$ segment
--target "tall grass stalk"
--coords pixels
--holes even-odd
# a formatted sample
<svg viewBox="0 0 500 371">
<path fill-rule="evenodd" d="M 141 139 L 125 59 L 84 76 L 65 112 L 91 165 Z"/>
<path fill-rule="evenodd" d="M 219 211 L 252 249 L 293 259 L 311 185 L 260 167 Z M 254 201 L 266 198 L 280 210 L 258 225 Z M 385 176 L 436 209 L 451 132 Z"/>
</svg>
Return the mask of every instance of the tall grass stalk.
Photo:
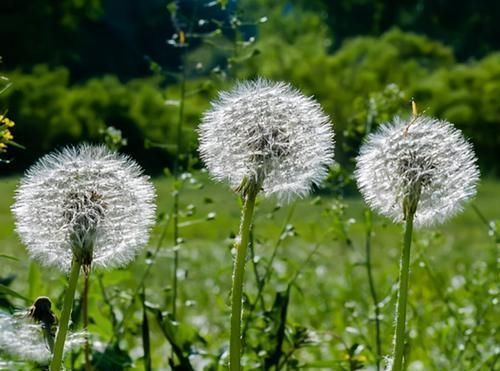
<svg viewBox="0 0 500 371">
<path fill-rule="evenodd" d="M 179 254 L 178 243 L 179 245 L 179 193 L 180 191 L 178 182 L 179 180 L 179 173 L 182 142 L 182 129 L 184 118 L 184 112 L 186 92 L 186 76 L 185 67 L 184 63 L 181 67 L 181 84 L 180 101 L 178 121 L 176 131 L 176 150 L 174 166 L 174 178 L 175 176 L 173 199 L 173 232 L 174 254 L 173 273 L 172 296 L 172 315 L 174 320 L 176 319 L 177 307 L 178 285 L 178 276 Z"/>
<path fill-rule="evenodd" d="M 142 289 L 140 296 L 143 314 L 141 327 L 142 333 L 143 352 L 144 354 L 143 358 L 144 364 L 144 371 L 151 371 L 152 369 L 151 347 L 150 338 L 150 328 L 147 313 L 146 300 L 145 287 L 143 284 Z"/>
<path fill-rule="evenodd" d="M 236 258 L 234 262 L 232 281 L 231 302 L 230 358 L 229 366 L 231 371 L 237 371 L 241 370 L 240 360 L 241 356 L 241 328 L 242 302 L 243 282 L 247 248 L 249 241 L 250 229 L 253 216 L 256 197 L 258 187 L 250 190 L 245 194 L 240 226 L 239 237 L 236 241 L 235 245 L 236 253 Z"/>
<path fill-rule="evenodd" d="M 380 324 L 380 311 L 379 302 L 376 290 L 372 272 L 371 247 L 372 221 L 372 213 L 368 208 L 365 212 L 366 240 L 365 242 L 366 264 L 367 273 L 371 297 L 374 305 L 375 323 L 376 352 L 376 367 L 377 371 L 380 371 L 380 361 L 382 357 L 381 343 Z"/>
<path fill-rule="evenodd" d="M 61 314 L 58 330 L 55 343 L 53 357 L 50 366 L 50 371 L 60 371 L 62 365 L 64 346 L 69 325 L 70 316 L 73 304 L 75 291 L 79 276 L 81 265 L 78 259 L 73 259 L 68 283 L 68 287 L 65 293 L 63 307 Z"/>
</svg>

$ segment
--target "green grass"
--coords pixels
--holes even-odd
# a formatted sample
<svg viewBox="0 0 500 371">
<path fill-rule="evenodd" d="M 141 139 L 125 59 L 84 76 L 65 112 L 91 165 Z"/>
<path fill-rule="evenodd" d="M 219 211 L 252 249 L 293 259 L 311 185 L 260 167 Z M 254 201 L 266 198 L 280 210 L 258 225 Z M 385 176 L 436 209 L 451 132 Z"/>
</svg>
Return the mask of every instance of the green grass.
<svg viewBox="0 0 500 371">
<path fill-rule="evenodd" d="M 263 292 L 266 309 L 270 312 L 277 292 L 284 292 L 292 278 L 301 271 L 290 293 L 287 334 L 291 338 L 299 325 L 308 328 L 318 340 L 315 345 L 299 349 L 294 355 L 306 368 L 349 369 L 347 349 L 356 344 L 362 345 L 350 360 L 374 364 L 373 304 L 370 297 L 364 262 L 365 234 L 363 220 L 364 203 L 358 198 L 338 200 L 327 197 L 311 198 L 278 208 L 273 200 L 259 200 L 256 210 L 254 229 L 257 270 L 261 276 L 288 216 L 290 233 L 283 239 L 274 262 L 270 283 Z M 498 293 L 497 248 L 485 225 L 469 205 L 464 212 L 440 228 L 416 231 L 412 251 L 409 304 L 410 369 L 441 370 L 489 370 L 496 356 L 494 352 L 499 340 L 497 331 L 499 314 Z M 194 327 L 207 342 L 196 345 L 212 354 L 219 354 L 229 340 L 229 293 L 232 266 L 231 245 L 239 226 L 239 200 L 227 187 L 213 183 L 201 172 L 194 181 L 186 180 L 180 194 L 182 215 L 180 232 L 183 242 L 180 246 L 179 299 L 179 321 L 184 335 L 191 331 L 181 326 Z M 171 223 L 155 260 L 142 254 L 126 269 L 104 272 L 102 278 L 108 298 L 107 304 L 100 290 L 96 273 L 92 275 L 90 293 L 91 332 L 104 344 L 112 335 L 109 303 L 118 320 L 126 313 L 125 309 L 148 263 L 152 263 L 151 272 L 146 281 L 146 298 L 151 307 L 170 308 L 173 249 Z M 17 178 L 0 178 L 0 254 L 15 256 L 17 260 L 0 258 L 0 276 L 16 275 L 11 288 L 30 298 L 42 295 L 51 296 L 59 311 L 65 279 L 61 274 L 32 262 L 15 234 L 13 221 L 9 209 L 12 204 Z M 382 347 L 384 354 L 390 353 L 393 330 L 393 314 L 402 228 L 375 216 L 372 244 L 373 272 L 381 305 Z M 143 368 L 141 335 L 142 311 L 137 301 L 125 321 L 126 331 L 120 339 L 120 346 L 129 352 L 136 368 Z M 480 185 L 475 204 L 488 220 L 498 218 L 497 200 L 500 193 L 500 181 L 484 180 Z M 167 367 L 165 354 L 170 350 L 155 320 L 150 316 L 153 368 Z M 158 192 L 158 214 L 167 216 L 171 211 L 173 184 L 169 178 L 155 179 Z M 247 338 L 247 348 L 257 347 L 271 331 L 268 324 L 252 321 Z M 247 263 L 245 289 L 251 301 L 257 293 L 252 263 Z M 153 253 L 164 224 L 161 217 L 146 250 Z M 257 359 L 249 352 L 245 361 L 250 366 Z M 207 221 L 206 215 L 216 212 L 215 220 Z M 26 304 L 18 299 L 11 299 L 20 307 Z M 314 249 L 318 249 L 306 265 L 306 260 Z"/>
</svg>

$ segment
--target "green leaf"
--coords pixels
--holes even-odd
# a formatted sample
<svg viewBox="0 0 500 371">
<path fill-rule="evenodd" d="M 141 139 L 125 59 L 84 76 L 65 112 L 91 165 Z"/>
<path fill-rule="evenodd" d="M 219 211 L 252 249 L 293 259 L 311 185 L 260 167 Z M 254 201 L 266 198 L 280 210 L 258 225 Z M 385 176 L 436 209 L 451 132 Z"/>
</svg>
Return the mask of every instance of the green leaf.
<svg viewBox="0 0 500 371">
<path fill-rule="evenodd" d="M 23 300 L 29 303 L 33 302 L 32 301 L 32 300 L 15 291 L 4 285 L 0 284 L 0 293 L 4 293 L 3 294 L 12 296 Z"/>
<path fill-rule="evenodd" d="M 113 370 L 120 370 L 129 369 L 132 365 L 132 360 L 126 351 L 120 349 L 118 344 L 108 346 L 103 352 L 94 351 L 92 355 L 92 363 L 93 369 L 98 371 Z"/>
<path fill-rule="evenodd" d="M 171 346 L 180 364 L 180 368 L 175 365 L 173 360 L 169 359 L 170 366 L 174 369 L 180 369 L 188 371 L 195 371 L 189 360 L 189 354 L 195 342 L 201 342 L 205 343 L 205 340 L 200 336 L 195 328 L 186 324 L 174 321 L 168 314 L 164 315 L 159 309 L 148 306 L 148 309 L 155 313 L 155 317 L 163 334 Z"/>
<path fill-rule="evenodd" d="M 19 259 L 15 257 L 4 254 L 0 254 L 0 258 L 8 259 L 10 260 L 19 261 Z"/>
<path fill-rule="evenodd" d="M 280 360 L 283 354 L 283 343 L 285 339 L 285 333 L 289 301 L 290 299 L 290 286 L 288 286 L 287 290 L 282 292 L 277 293 L 271 310 L 270 317 L 273 318 L 273 324 L 274 330 L 272 336 L 275 340 L 275 346 L 273 351 L 265 361 L 266 369 L 271 369 L 274 365 L 277 369 L 280 362 Z"/>
</svg>

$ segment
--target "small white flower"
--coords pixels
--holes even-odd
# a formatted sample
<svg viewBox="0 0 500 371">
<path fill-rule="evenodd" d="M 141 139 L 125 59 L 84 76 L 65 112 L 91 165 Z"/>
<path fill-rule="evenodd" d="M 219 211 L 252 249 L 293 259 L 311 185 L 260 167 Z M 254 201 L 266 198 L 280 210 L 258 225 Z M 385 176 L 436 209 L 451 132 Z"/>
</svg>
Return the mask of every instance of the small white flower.
<svg viewBox="0 0 500 371">
<path fill-rule="evenodd" d="M 328 167 L 333 161 L 333 136 L 332 125 L 318 103 L 313 99 L 305 96 L 288 84 L 281 82 L 276 83 L 262 79 L 238 84 L 232 91 L 221 93 L 219 98 L 205 114 L 199 128 L 200 154 L 210 173 L 216 180 L 227 180 L 235 190 L 247 180 L 262 187 L 265 195 L 275 194 L 281 199 L 287 199 L 308 194 L 313 184 L 318 184 L 327 176 Z"/>
<path fill-rule="evenodd" d="M 402 222 L 404 218 L 403 200 L 412 194 L 420 194 L 414 222 L 417 227 L 442 223 L 462 210 L 465 203 L 475 195 L 479 174 L 475 156 L 471 144 L 465 140 L 461 132 L 448 122 L 426 117 L 420 116 L 411 121 L 407 121 L 397 118 L 392 123 L 383 125 L 374 133 L 369 135 L 358 156 L 355 174 L 358 186 L 364 198 L 370 207 L 397 222 Z"/>
<path fill-rule="evenodd" d="M 15 203 L 12 208 L 16 221 L 16 230 L 32 256 L 42 264 L 48 266 L 55 266 L 65 271 L 69 270 L 74 255 L 83 264 L 90 264 L 99 267 L 113 267 L 125 265 L 135 256 L 139 248 L 147 243 L 150 229 L 154 221 L 155 213 L 155 190 L 148 177 L 142 175 L 142 171 L 138 164 L 126 156 L 111 152 L 103 146 L 82 145 L 75 147 L 66 147 L 62 151 L 49 154 L 43 157 L 29 169 L 17 190 Z"/>
</svg>

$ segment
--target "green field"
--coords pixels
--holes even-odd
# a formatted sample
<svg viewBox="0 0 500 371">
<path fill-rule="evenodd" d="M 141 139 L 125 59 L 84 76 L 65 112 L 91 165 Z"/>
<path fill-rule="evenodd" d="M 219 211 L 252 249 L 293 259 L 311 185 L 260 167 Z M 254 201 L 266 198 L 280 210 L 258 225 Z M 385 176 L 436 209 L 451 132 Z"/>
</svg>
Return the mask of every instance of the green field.
<svg viewBox="0 0 500 371">
<path fill-rule="evenodd" d="M 244 362 L 250 370 L 258 358 L 268 354 L 263 337 L 276 335 L 274 327 L 265 320 L 279 314 L 274 312 L 292 280 L 290 293 L 283 350 L 304 369 L 356 369 L 357 364 L 374 369 L 375 345 L 373 305 L 366 271 L 364 205 L 360 198 L 335 199 L 327 196 L 313 197 L 277 208 L 275 200 L 259 200 L 253 230 L 255 255 L 247 265 L 245 289 L 251 304 L 256 294 L 256 276 L 262 278 L 276 244 L 280 241 L 272 267 L 269 284 L 265 286 L 263 300 L 265 311 L 257 304 L 247 334 L 247 352 Z M 494 370 L 500 367 L 499 355 L 498 246 L 494 232 L 469 204 L 464 212 L 440 228 L 416 231 L 412 251 L 409 317 L 409 370 Z M 231 282 L 231 245 L 239 224 L 238 198 L 224 186 L 212 183 L 203 172 L 184 180 L 180 193 L 180 211 L 179 229 L 182 242 L 179 246 L 179 290 L 176 335 L 194 355 L 191 359 L 197 370 L 223 354 L 229 338 L 229 290 Z M 153 315 L 155 308 L 171 311 L 173 259 L 172 223 L 171 219 L 173 182 L 167 178 L 156 179 L 159 221 L 145 253 L 140 254 L 135 262 L 125 269 L 92 274 L 89 302 L 94 351 L 102 350 L 113 336 L 113 316 L 124 324 L 118 343 L 122 349 L 128 349 L 134 368 L 143 369 L 141 331 L 145 327 L 141 302 L 136 299 L 130 311 L 126 310 L 149 264 L 152 269 L 145 279 L 145 299 L 151 310 L 148 315 L 153 369 L 168 369 L 166 356 L 171 350 Z M 0 253 L 17 259 L 0 258 L 0 277 L 16 276 L 9 287 L 32 300 L 43 294 L 51 297 L 60 311 L 65 279 L 60 273 L 46 269 L 31 261 L 15 233 L 10 208 L 18 178 L 1 178 L 0 183 Z M 380 306 L 382 354 L 390 354 L 395 295 L 402 228 L 382 218 L 374 217 L 372 244 L 372 268 Z M 480 185 L 474 204 L 488 222 L 499 218 L 498 200 L 500 181 L 485 179 Z M 291 339 L 297 339 L 305 327 L 308 338 L 294 348 Z M 20 299 L 8 298 L 19 307 L 29 305 Z M 215 213 L 215 219 L 208 218 L 209 213 Z M 75 327 L 81 326 L 75 317 Z"/>
</svg>

